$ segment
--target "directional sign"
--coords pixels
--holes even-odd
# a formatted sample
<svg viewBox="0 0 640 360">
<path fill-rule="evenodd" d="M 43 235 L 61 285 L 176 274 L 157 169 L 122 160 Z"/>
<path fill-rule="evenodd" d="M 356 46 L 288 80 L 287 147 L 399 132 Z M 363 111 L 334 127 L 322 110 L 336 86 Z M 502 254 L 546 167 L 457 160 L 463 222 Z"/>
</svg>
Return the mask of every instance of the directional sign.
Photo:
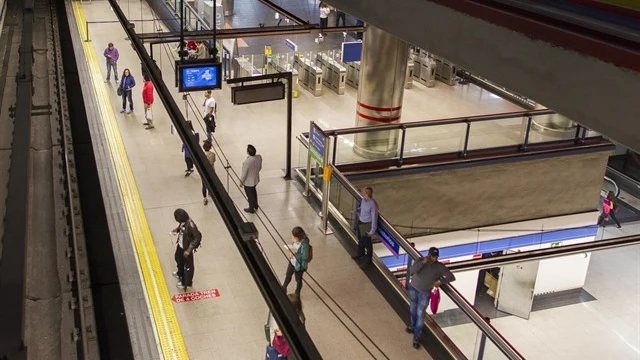
<svg viewBox="0 0 640 360">
<path fill-rule="evenodd" d="M 400 247 L 399 243 L 395 240 L 388 229 L 382 224 L 378 220 L 378 225 L 377 234 L 380 240 L 392 253 L 396 258 L 399 257 L 399 253 Z"/>
<path fill-rule="evenodd" d="M 290 40 L 289 39 L 285 39 L 285 43 L 292 51 L 296 52 L 298 50 L 298 46 Z"/>
<path fill-rule="evenodd" d="M 325 139 L 326 137 L 322 130 L 316 125 L 312 123 L 310 128 L 309 143 L 309 151 L 312 157 L 316 162 L 322 166 L 324 166 L 325 144 Z"/>
<path fill-rule="evenodd" d="M 218 289 L 207 289 L 209 290 L 195 291 L 197 292 L 182 293 L 175 295 L 171 298 L 173 302 L 177 303 L 181 303 L 194 301 L 207 299 L 211 298 L 215 298 L 220 296 Z"/>
</svg>

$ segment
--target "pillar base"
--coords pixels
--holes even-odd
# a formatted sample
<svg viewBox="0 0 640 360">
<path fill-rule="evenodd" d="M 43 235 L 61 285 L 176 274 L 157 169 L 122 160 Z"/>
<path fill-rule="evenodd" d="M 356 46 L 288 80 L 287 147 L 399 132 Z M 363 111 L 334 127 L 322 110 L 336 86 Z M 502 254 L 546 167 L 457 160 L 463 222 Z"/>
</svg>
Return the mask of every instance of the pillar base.
<svg viewBox="0 0 640 360">
<path fill-rule="evenodd" d="M 397 149 L 384 151 L 385 150 L 373 150 L 361 147 L 354 143 L 353 151 L 358 155 L 366 159 L 375 160 L 379 160 L 388 159 L 396 157 L 398 152 Z"/>
</svg>

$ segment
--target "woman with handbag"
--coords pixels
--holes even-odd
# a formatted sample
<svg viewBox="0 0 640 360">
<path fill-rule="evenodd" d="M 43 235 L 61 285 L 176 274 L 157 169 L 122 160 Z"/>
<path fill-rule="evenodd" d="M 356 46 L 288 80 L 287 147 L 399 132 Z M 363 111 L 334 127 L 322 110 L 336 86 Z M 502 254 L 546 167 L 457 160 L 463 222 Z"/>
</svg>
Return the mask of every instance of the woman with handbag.
<svg viewBox="0 0 640 360">
<path fill-rule="evenodd" d="M 133 87 L 136 85 L 134 77 L 130 73 L 130 69 L 124 69 L 119 86 L 117 92 L 122 98 L 122 109 L 119 113 L 124 113 L 126 109 L 127 98 L 129 102 L 129 111 L 127 111 L 127 115 L 133 112 L 132 91 Z"/>
</svg>

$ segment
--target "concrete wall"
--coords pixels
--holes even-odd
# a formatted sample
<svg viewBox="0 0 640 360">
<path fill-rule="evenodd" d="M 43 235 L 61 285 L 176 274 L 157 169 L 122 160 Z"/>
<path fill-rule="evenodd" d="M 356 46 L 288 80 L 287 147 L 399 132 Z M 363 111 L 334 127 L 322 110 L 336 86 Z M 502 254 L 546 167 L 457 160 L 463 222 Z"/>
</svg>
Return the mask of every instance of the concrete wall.
<svg viewBox="0 0 640 360">
<path fill-rule="evenodd" d="M 429 228 L 436 232 L 462 229 L 591 211 L 596 210 L 607 161 L 610 151 L 599 152 L 489 165 L 480 165 L 452 170 L 437 171 L 406 175 L 387 176 L 362 180 L 352 180 L 356 187 L 372 186 L 382 214 L 393 224 Z M 397 227 L 403 234 L 420 233 L 427 230 Z"/>
</svg>

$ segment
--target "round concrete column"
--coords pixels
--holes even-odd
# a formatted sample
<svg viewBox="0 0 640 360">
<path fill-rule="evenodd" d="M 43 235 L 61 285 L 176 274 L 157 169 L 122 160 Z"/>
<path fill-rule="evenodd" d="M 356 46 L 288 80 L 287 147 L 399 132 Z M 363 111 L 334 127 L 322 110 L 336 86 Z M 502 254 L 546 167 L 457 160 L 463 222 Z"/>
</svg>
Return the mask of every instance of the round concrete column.
<svg viewBox="0 0 640 360">
<path fill-rule="evenodd" d="M 400 122 L 407 65 L 408 61 L 409 44 L 388 33 L 368 24 L 364 35 L 356 113 L 356 126 L 360 127 Z M 371 159 L 391 158 L 397 155 L 399 130 L 391 130 L 357 134 L 355 138 L 354 150 L 358 155 Z"/>
</svg>

